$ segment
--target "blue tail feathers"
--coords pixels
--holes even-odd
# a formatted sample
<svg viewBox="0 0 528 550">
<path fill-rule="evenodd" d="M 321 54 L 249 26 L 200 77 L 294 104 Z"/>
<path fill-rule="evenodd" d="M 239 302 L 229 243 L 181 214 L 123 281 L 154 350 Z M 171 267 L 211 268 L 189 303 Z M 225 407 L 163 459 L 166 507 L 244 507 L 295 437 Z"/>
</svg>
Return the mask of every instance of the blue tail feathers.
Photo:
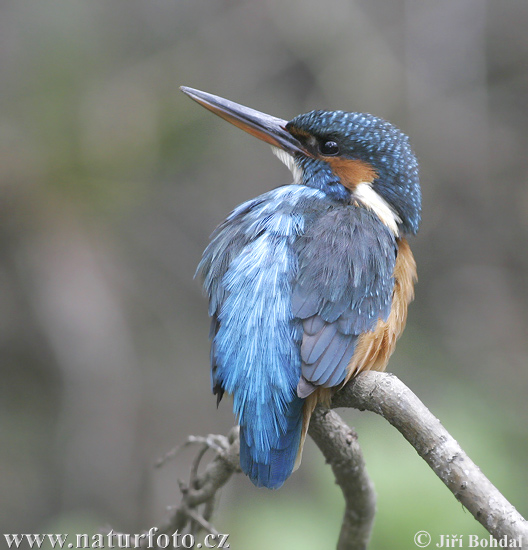
<svg viewBox="0 0 528 550">
<path fill-rule="evenodd" d="M 286 424 L 285 429 L 273 446 L 269 448 L 262 444 L 262 434 L 258 432 L 258 427 L 250 422 L 240 427 L 240 464 L 243 471 L 257 487 L 266 487 L 270 489 L 279 489 L 291 474 L 294 467 L 298 452 L 301 438 L 304 399 L 300 399 L 296 397 L 289 405 L 285 414 Z"/>
</svg>

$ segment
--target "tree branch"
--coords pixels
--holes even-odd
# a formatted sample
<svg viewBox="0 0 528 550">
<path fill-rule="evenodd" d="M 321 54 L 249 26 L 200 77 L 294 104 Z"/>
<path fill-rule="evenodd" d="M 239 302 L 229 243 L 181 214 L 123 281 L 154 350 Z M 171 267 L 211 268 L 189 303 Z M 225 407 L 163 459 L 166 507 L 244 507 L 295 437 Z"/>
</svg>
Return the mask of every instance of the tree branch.
<svg viewBox="0 0 528 550">
<path fill-rule="evenodd" d="M 331 467 L 336 478 L 336 482 L 342 490 L 346 505 L 337 550 L 363 550 L 367 548 L 371 533 L 376 510 L 376 497 L 373 484 L 367 473 L 361 449 L 357 441 L 357 435 L 355 431 L 346 425 L 340 417 L 333 411 L 318 406 L 314 411 L 311 418 L 309 433 L 323 454 L 327 462 Z"/>
<path fill-rule="evenodd" d="M 528 523 L 484 475 L 437 419 L 408 387 L 395 376 L 389 373 L 367 372 L 357 377 L 336 394 L 332 402 L 332 407 L 351 407 L 380 414 L 398 430 L 416 450 L 454 495 L 497 540 L 506 535 L 509 539 L 523 537 L 524 541 L 528 541 Z"/>
</svg>

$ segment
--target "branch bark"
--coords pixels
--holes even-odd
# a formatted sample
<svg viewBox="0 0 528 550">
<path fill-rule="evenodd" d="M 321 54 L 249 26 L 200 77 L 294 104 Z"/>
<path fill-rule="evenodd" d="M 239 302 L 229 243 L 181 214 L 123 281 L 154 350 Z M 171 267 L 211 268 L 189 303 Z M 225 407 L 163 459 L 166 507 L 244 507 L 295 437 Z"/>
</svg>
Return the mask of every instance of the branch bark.
<svg viewBox="0 0 528 550">
<path fill-rule="evenodd" d="M 395 376 L 389 373 L 369 372 L 357 377 L 342 390 L 336 394 L 332 402 L 332 407 L 351 407 L 380 414 L 399 431 L 416 450 L 454 495 L 490 533 L 497 539 L 507 536 L 508 540 L 521 538 L 528 543 L 528 523 L 486 477 L 436 418 L 409 388 Z"/>
<path fill-rule="evenodd" d="M 342 490 L 346 505 L 337 550 L 363 550 L 367 548 L 371 533 L 376 510 L 376 497 L 373 484 L 367 473 L 362 452 L 357 440 L 357 433 L 345 424 L 341 418 L 333 411 L 318 406 L 314 411 L 311 418 L 309 433 L 323 454 L 327 462 L 331 467 L 336 478 L 336 482 Z"/>
</svg>

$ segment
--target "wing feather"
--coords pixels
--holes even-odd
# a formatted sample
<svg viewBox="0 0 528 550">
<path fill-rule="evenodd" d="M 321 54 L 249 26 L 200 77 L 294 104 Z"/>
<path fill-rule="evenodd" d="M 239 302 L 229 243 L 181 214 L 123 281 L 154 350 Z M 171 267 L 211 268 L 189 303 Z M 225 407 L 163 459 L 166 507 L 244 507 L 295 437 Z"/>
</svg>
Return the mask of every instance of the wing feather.
<svg viewBox="0 0 528 550">
<path fill-rule="evenodd" d="M 373 330 L 380 319 L 386 320 L 390 312 L 394 283 L 393 277 L 397 248 L 395 236 L 374 214 L 360 206 L 348 205 L 335 208 L 318 218 L 297 241 L 295 245 L 298 256 L 298 273 L 292 294 L 292 313 L 303 321 L 303 338 L 301 347 L 302 377 L 297 393 L 305 397 L 319 386 L 332 387 L 341 383 L 346 377 L 348 364 L 353 357 L 359 335 Z"/>
<path fill-rule="evenodd" d="M 305 359 L 307 363 L 315 363 L 321 356 L 331 343 L 335 336 L 338 328 L 336 324 L 331 324 L 325 323 L 323 327 L 318 332 L 313 335 L 305 332 L 301 348 L 301 356 Z"/>
</svg>

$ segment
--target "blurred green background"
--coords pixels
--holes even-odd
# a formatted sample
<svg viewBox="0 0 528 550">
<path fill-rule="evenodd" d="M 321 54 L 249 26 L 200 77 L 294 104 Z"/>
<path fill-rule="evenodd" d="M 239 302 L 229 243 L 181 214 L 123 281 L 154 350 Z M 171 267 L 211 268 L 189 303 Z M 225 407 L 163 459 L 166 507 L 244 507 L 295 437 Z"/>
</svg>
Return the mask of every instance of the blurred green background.
<svg viewBox="0 0 528 550">
<path fill-rule="evenodd" d="M 421 163 L 424 206 L 422 231 L 411 242 L 418 263 L 420 280 L 406 332 L 389 367 L 420 396 L 473 459 L 523 515 L 528 514 L 528 406 L 528 154 L 528 3 L 524 0 L 324 0 L 0 0 L 0 517 L 1 533 L 92 533 L 101 526 L 137 533 L 159 523 L 179 500 L 177 478 L 186 479 L 195 450 L 187 450 L 159 471 L 153 462 L 190 434 L 227 433 L 233 422 L 229 399 L 217 412 L 209 381 L 206 301 L 193 274 L 210 233 L 235 205 L 292 179 L 265 146 L 198 107 L 177 90 L 180 84 L 200 88 L 285 119 L 314 108 L 367 111 L 390 120 L 409 134 Z M 343 509 L 341 494 L 314 443 L 308 442 L 302 467 L 278 493 L 255 488 L 241 475 L 223 489 L 215 524 L 236 550 L 277 548 L 319 550 L 334 548 Z M 371 547 L 376 550 L 414 548 L 413 535 L 421 529 L 437 534 L 485 534 L 397 432 L 376 415 L 345 410 L 344 418 L 356 427 L 378 495 L 378 513 Z"/>
</svg>

